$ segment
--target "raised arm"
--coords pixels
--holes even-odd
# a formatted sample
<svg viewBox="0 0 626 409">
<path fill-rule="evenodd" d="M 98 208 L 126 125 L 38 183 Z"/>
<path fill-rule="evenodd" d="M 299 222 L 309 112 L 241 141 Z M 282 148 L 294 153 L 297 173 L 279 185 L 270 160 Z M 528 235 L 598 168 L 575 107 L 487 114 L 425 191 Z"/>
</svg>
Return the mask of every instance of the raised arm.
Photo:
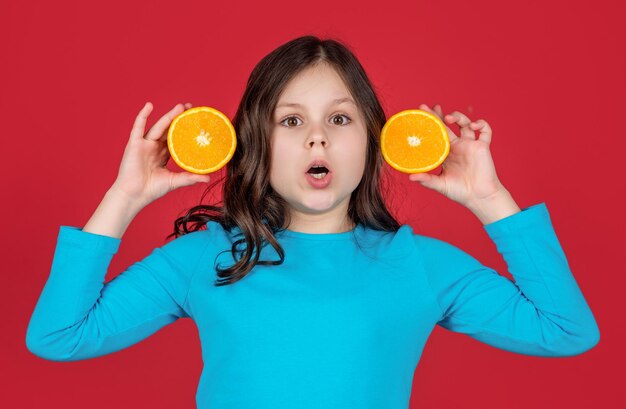
<svg viewBox="0 0 626 409">
<path fill-rule="evenodd" d="M 428 277 L 443 314 L 438 325 L 452 331 L 467 334 L 477 340 L 501 349 L 527 355 L 554 357 L 572 356 L 586 352 L 599 342 L 599 330 L 593 315 L 573 276 L 564 253 L 552 225 L 545 202 L 524 209 L 520 212 L 483 226 L 505 260 L 514 282 L 499 274 L 459 248 L 438 239 L 414 235 Z"/>
<path fill-rule="evenodd" d="M 165 132 L 172 120 L 192 104 L 178 105 L 165 115 L 144 136 L 144 127 L 153 105 L 147 103 L 136 118 L 124 154 L 117 179 L 83 229 L 61 225 L 50 273 L 33 313 L 27 329 L 26 344 L 30 351 L 43 358 L 60 361 L 80 360 L 110 353 L 129 346 L 145 338 L 164 326 L 187 314 L 185 303 L 189 282 L 202 255 L 209 243 L 206 230 L 186 234 L 153 251 L 148 257 L 132 265 L 105 285 L 104 280 L 111 260 L 120 245 L 122 236 L 133 219 L 145 206 L 174 189 L 210 179 L 209 175 L 195 175 L 188 172 L 170 172 L 165 166 L 169 158 Z"/>
</svg>

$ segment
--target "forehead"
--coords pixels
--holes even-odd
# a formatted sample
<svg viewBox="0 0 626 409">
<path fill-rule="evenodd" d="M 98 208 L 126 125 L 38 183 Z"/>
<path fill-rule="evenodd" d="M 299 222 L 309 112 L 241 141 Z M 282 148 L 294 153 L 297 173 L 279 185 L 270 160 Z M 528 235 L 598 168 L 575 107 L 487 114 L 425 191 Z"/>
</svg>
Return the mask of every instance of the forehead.
<svg viewBox="0 0 626 409">
<path fill-rule="evenodd" d="M 334 105 L 343 104 L 357 106 L 351 95 L 347 87 L 337 72 L 327 64 L 320 64 L 320 65 L 308 68 L 299 73 L 289 81 L 279 98 L 276 108 L 287 107 L 295 107 L 300 108 L 310 105 Z"/>
<path fill-rule="evenodd" d="M 328 101 L 328 104 L 332 106 L 341 104 L 352 105 L 356 108 L 356 104 L 351 97 L 339 97 Z M 285 101 L 281 102 L 277 105 L 277 108 L 286 107 L 290 107 L 301 108 L 305 105 L 297 102 L 293 102 Z"/>
</svg>

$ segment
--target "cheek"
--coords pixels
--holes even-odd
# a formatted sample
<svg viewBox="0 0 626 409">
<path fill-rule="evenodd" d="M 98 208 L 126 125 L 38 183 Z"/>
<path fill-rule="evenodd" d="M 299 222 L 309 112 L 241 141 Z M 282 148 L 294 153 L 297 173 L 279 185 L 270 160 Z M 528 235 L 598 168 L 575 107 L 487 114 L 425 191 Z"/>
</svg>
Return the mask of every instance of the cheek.
<svg viewBox="0 0 626 409">
<path fill-rule="evenodd" d="M 341 148 L 346 154 L 342 156 L 350 160 L 344 161 L 345 165 L 349 164 L 351 174 L 356 177 L 360 177 L 364 170 L 367 152 L 367 144 L 366 137 L 362 135 L 355 135 L 355 137 L 345 141 L 346 145 Z"/>
<path fill-rule="evenodd" d="M 290 153 L 289 145 L 283 141 L 279 139 L 275 139 L 271 147 L 272 168 L 284 168 L 292 155 Z"/>
<path fill-rule="evenodd" d="M 279 138 L 272 139 L 271 150 L 270 181 L 271 185 L 275 190 L 279 190 L 284 181 L 294 177 L 297 172 L 293 172 L 297 165 L 294 150 L 289 144 Z"/>
</svg>

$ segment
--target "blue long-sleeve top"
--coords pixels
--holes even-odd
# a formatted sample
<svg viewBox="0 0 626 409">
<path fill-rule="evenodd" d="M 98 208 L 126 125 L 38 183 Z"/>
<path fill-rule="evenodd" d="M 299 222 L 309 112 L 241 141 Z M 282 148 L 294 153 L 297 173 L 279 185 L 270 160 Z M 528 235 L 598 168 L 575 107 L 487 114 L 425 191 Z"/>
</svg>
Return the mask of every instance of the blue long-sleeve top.
<svg viewBox="0 0 626 409">
<path fill-rule="evenodd" d="M 552 225 L 545 203 L 540 203 L 483 226 L 505 260 L 514 281 L 502 276 L 459 248 L 438 239 L 414 233 L 406 223 L 396 232 L 382 232 L 357 225 L 353 232 L 314 234 L 286 230 L 275 236 L 285 251 L 284 264 L 273 266 L 258 265 L 236 284 L 215 287 L 216 263 L 223 267 L 235 263 L 229 250 L 238 230 L 225 231 L 218 222 L 208 221 L 205 228 L 173 239 L 104 284 L 104 277 L 122 239 L 86 232 L 74 226 L 60 226 L 50 274 L 32 315 L 26 335 L 27 349 L 41 358 L 56 361 L 76 361 L 104 355 L 129 347 L 180 318 L 192 318 L 199 330 L 204 366 L 196 393 L 197 408 L 408 408 L 413 376 L 425 344 L 435 325 L 465 334 L 494 347 L 521 354 L 549 357 L 573 356 L 585 352 L 599 342 L 599 328 L 573 276 Z M 279 260 L 277 252 L 269 244 L 261 249 L 261 260 Z"/>
</svg>

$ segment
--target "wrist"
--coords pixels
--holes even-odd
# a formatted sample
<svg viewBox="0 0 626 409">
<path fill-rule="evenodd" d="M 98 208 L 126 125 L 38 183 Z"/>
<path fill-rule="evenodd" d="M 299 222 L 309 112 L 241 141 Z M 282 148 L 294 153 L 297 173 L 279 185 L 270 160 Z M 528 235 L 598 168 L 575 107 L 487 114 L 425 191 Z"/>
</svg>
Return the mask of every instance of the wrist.
<svg viewBox="0 0 626 409">
<path fill-rule="evenodd" d="M 124 192 L 114 188 L 110 188 L 105 194 L 101 202 L 92 216 L 85 225 L 82 230 L 88 232 L 112 237 L 121 238 L 129 225 L 141 208 L 135 201 L 127 196 Z"/>
<path fill-rule="evenodd" d="M 509 192 L 503 187 L 492 195 L 472 203 L 467 207 L 481 222 L 484 225 L 495 222 L 509 216 L 521 211 Z"/>
<path fill-rule="evenodd" d="M 148 204 L 143 202 L 135 197 L 130 195 L 125 191 L 114 184 L 107 190 L 105 196 L 108 200 L 114 202 L 119 206 L 123 207 L 131 213 L 138 213 Z"/>
</svg>

